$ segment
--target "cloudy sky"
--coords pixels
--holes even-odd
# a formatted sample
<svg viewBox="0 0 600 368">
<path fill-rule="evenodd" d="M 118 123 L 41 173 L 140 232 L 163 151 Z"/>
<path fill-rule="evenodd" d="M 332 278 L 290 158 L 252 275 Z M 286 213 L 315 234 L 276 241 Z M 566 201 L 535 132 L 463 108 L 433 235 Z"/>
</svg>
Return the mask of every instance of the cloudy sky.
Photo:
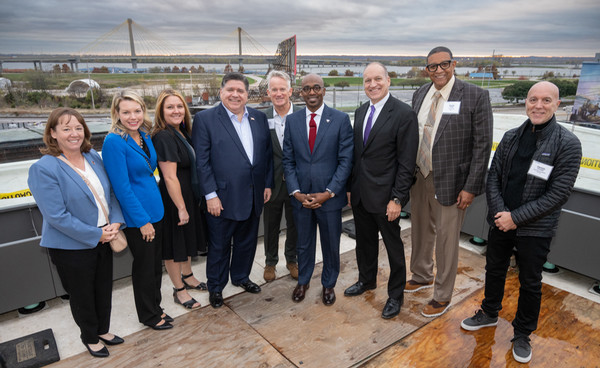
<svg viewBox="0 0 600 368">
<path fill-rule="evenodd" d="M 279 0 L 196 0 L 178 1 L 156 0 L 106 0 L 100 1 L 62 0 L 2 0 L 0 16 L 0 54 L 15 53 L 63 53 L 76 54 L 86 50 L 119 54 L 128 51 L 125 19 L 133 18 L 138 54 L 154 51 L 169 53 L 237 53 L 237 42 L 234 35 L 237 26 L 242 27 L 253 39 L 256 44 L 244 40 L 244 53 L 273 55 L 279 42 L 293 35 L 297 35 L 298 55 L 335 54 L 362 55 L 423 55 L 434 46 L 447 45 L 459 56 L 484 56 L 492 53 L 517 56 L 593 56 L 600 51 L 600 2 L 596 0 L 550 0 L 538 1 L 516 0 L 394 0 L 302 0 L 291 2 Z"/>
</svg>

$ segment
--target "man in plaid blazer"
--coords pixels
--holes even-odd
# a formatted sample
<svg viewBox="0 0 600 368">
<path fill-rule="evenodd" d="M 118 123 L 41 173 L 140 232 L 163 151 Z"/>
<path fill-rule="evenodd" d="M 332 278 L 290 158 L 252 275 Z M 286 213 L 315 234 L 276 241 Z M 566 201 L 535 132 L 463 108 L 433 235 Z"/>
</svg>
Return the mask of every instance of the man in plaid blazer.
<svg viewBox="0 0 600 368">
<path fill-rule="evenodd" d="M 431 50 L 427 57 L 427 71 L 432 82 L 420 87 L 413 95 L 412 106 L 418 116 L 420 140 L 417 162 L 416 181 L 411 190 L 412 238 L 412 252 L 410 266 L 412 277 L 406 284 L 405 292 L 414 292 L 434 286 L 433 298 L 423 309 L 422 314 L 428 318 L 442 315 L 449 307 L 454 286 L 458 262 L 458 246 L 460 231 L 466 210 L 476 196 L 484 192 L 484 179 L 487 169 L 492 142 L 493 119 L 488 92 L 469 83 L 456 79 L 454 75 L 456 61 L 452 59 L 452 53 L 448 48 L 440 46 Z M 436 272 L 434 285 L 433 255 L 434 247 L 436 254 Z"/>
</svg>

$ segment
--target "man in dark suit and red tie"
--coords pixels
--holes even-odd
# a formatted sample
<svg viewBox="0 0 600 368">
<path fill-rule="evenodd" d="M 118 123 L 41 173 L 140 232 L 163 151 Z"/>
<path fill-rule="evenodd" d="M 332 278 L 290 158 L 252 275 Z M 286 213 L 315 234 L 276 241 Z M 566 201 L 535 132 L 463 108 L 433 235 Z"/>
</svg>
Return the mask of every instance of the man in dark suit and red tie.
<svg viewBox="0 0 600 368">
<path fill-rule="evenodd" d="M 374 62 L 366 67 L 363 74 L 364 89 L 369 101 L 358 108 L 355 113 L 354 136 L 354 166 L 350 181 L 350 200 L 352 207 L 356 232 L 356 255 L 359 272 L 358 281 L 344 291 L 344 296 L 357 296 L 377 286 L 379 243 L 379 232 L 381 232 L 388 255 L 390 266 L 390 276 L 388 282 L 388 299 L 382 312 L 382 318 L 388 319 L 398 315 L 403 301 L 403 293 L 406 281 L 406 270 L 404 254 L 404 245 L 400 236 L 400 212 L 409 200 L 409 191 L 413 181 L 418 141 L 418 124 L 416 115 L 410 106 L 393 97 L 389 92 L 390 80 L 386 67 L 380 63 Z"/>
<path fill-rule="evenodd" d="M 325 305 L 333 305 L 336 299 L 334 289 L 340 269 L 339 250 L 341 231 L 341 209 L 347 205 L 346 183 L 352 169 L 352 129 L 348 115 L 327 106 L 323 103 L 325 90 L 322 78 L 315 74 L 308 74 L 302 80 L 302 89 L 301 94 L 306 103 L 306 108 L 287 116 L 284 137 L 283 163 L 288 193 L 293 196 L 292 203 L 295 221 L 298 233 L 297 245 L 299 274 L 298 283 L 293 292 L 292 299 L 296 302 L 303 301 L 315 267 L 316 237 L 316 229 L 318 223 L 323 257 L 323 269 L 321 277 L 323 288 L 321 297 Z"/>
<path fill-rule="evenodd" d="M 434 317 L 445 313 L 450 305 L 457 271 L 460 232 L 466 210 L 476 196 L 484 192 L 484 178 L 487 171 L 492 142 L 493 116 L 488 92 L 471 84 L 455 78 L 454 73 L 456 63 L 449 48 L 441 46 L 433 49 L 428 53 L 426 69 L 432 82 L 420 87 L 413 95 L 412 106 L 418 116 L 420 139 L 417 161 L 416 181 L 411 190 L 411 236 L 412 250 L 410 266 L 413 275 L 405 287 L 405 292 L 413 292 L 434 287 L 433 297 L 420 313 L 427 317 Z M 435 247 L 437 271 L 434 285 L 433 256 Z"/>
<path fill-rule="evenodd" d="M 207 221 L 209 232 L 209 249 L 207 257 L 207 282 L 210 304 L 215 308 L 221 307 L 223 303 L 222 291 L 228 281 L 230 274 L 233 286 L 238 286 L 251 293 L 260 293 L 260 287 L 249 279 L 250 273 L 256 250 L 259 222 L 264 203 L 270 199 L 273 179 L 272 146 L 266 114 L 246 106 L 249 84 L 247 79 L 241 73 L 229 73 L 224 76 L 221 84 L 220 97 L 222 102 L 219 106 L 197 113 L 194 118 L 192 135 L 201 190 L 207 201 Z"/>
</svg>

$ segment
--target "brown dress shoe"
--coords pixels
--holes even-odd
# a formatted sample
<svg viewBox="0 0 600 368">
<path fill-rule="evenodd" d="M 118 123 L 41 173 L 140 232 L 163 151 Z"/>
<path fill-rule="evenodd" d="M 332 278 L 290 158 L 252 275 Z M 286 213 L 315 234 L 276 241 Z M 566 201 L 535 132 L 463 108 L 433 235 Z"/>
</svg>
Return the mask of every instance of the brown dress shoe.
<svg viewBox="0 0 600 368">
<path fill-rule="evenodd" d="M 421 313 L 423 316 L 428 317 L 436 317 L 441 315 L 445 313 L 448 309 L 450 305 L 450 301 L 446 302 L 437 302 L 436 300 L 432 299 L 423 309 Z"/>
<path fill-rule="evenodd" d="M 298 265 L 299 264 L 290 262 L 286 266 L 290 273 L 290 275 L 293 279 L 297 280 L 298 278 Z"/>
<path fill-rule="evenodd" d="M 295 288 L 293 292 L 292 298 L 294 302 L 300 302 L 304 300 L 306 291 L 309 289 L 309 284 L 303 285 L 298 284 Z"/>
<path fill-rule="evenodd" d="M 274 280 L 276 276 L 275 271 L 275 266 L 270 265 L 266 265 L 264 270 L 264 274 L 263 276 L 266 282 L 270 282 Z"/>
<path fill-rule="evenodd" d="M 335 303 L 336 299 L 334 288 L 323 288 L 322 296 L 322 300 L 324 305 L 329 306 L 333 305 Z"/>
<path fill-rule="evenodd" d="M 404 292 L 408 293 L 412 293 L 429 288 L 433 288 L 433 281 L 432 281 L 428 283 L 419 283 L 411 279 L 406 282 Z"/>
</svg>

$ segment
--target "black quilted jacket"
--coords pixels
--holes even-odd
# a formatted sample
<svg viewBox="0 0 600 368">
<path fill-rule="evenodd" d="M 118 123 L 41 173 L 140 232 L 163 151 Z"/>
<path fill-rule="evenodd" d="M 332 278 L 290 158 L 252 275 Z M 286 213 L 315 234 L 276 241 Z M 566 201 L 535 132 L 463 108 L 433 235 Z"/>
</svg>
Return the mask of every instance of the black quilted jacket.
<svg viewBox="0 0 600 368">
<path fill-rule="evenodd" d="M 566 202 L 573 188 L 579 170 L 582 154 L 581 143 L 575 135 L 557 123 L 554 116 L 547 127 L 541 131 L 536 143 L 537 147 L 532 159 L 554 167 L 547 181 L 530 175 L 527 176 L 525 187 L 523 191 L 522 205 L 511 212 L 511 216 L 517 227 L 517 236 L 554 237 L 557 226 L 561 208 Z M 509 170 L 514 155 L 517 149 L 519 140 L 529 120 L 519 127 L 506 132 L 496 150 L 488 175 L 486 192 L 488 207 L 488 223 L 493 227 L 495 214 L 502 211 L 509 211 L 504 202 L 503 195 L 506 189 Z"/>
</svg>

